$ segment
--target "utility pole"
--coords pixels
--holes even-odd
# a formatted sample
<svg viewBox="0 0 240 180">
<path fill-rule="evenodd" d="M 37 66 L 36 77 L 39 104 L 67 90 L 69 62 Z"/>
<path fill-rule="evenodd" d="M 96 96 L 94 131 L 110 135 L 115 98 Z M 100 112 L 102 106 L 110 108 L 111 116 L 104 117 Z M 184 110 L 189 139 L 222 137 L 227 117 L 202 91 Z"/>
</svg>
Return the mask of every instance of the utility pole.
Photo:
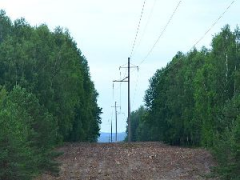
<svg viewBox="0 0 240 180">
<path fill-rule="evenodd" d="M 138 66 L 131 66 L 130 63 L 130 57 L 128 57 L 128 66 L 126 67 L 121 67 L 121 65 L 119 69 L 123 68 L 127 68 L 128 70 L 128 76 L 124 78 L 121 80 L 115 80 L 112 82 L 128 82 L 128 116 L 127 120 L 128 124 L 128 142 L 131 142 L 131 122 L 130 115 L 131 111 L 130 96 L 130 69 L 133 68 L 138 68 Z"/>
<path fill-rule="evenodd" d="M 111 120 L 111 144 L 112 142 L 112 118 Z"/>
<path fill-rule="evenodd" d="M 115 142 L 117 142 L 117 102 L 115 100 L 115 111 L 116 125 L 116 131 Z"/>
<path fill-rule="evenodd" d="M 130 115 L 131 111 L 130 96 L 130 57 L 128 57 L 128 142 L 131 142 L 131 124 Z"/>
<path fill-rule="evenodd" d="M 116 131 L 115 142 L 117 142 L 117 107 L 121 107 L 119 106 L 117 106 L 117 102 L 115 100 L 115 106 L 111 106 L 115 108 L 115 112 L 116 126 Z M 111 132 L 112 130 L 112 123 L 111 125 Z"/>
</svg>

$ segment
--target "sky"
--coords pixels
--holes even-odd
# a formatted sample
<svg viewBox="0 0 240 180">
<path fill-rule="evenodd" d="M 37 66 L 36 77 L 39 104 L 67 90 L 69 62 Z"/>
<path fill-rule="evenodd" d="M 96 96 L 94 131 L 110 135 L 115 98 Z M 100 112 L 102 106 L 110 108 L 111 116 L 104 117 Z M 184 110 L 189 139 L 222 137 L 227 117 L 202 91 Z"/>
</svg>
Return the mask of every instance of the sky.
<svg viewBox="0 0 240 180">
<path fill-rule="evenodd" d="M 198 40 L 202 39 L 196 46 L 197 50 L 204 46 L 211 49 L 211 40 L 214 35 L 220 32 L 221 28 L 228 23 L 233 31 L 240 22 L 240 2 L 236 0 L 170 0 L 166 1 L 160 0 L 20 0 L 0 0 L 0 9 L 5 10 L 8 16 L 13 20 L 23 17 L 33 26 L 37 26 L 43 24 L 47 24 L 51 30 L 58 26 L 68 29 L 71 35 L 88 61 L 90 69 L 91 77 L 99 94 L 98 101 L 99 106 L 103 108 L 101 132 L 110 132 L 110 123 L 112 120 L 114 132 L 115 132 L 115 110 L 112 106 L 117 102 L 118 126 L 118 132 L 123 132 L 126 130 L 127 110 L 127 83 L 113 83 L 113 80 L 118 80 L 127 76 L 126 68 L 119 70 L 119 66 L 126 67 L 128 58 L 131 53 L 135 37 L 138 33 L 131 60 L 131 64 L 140 68 L 131 68 L 131 111 L 135 110 L 144 104 L 144 96 L 149 84 L 149 80 L 154 74 L 156 70 L 166 66 L 178 51 L 185 53 L 189 52 Z M 144 1 L 145 3 L 140 25 L 137 33 L 137 29 Z M 175 13 L 170 22 L 168 21 L 179 3 L 178 8 Z M 157 40 L 157 43 L 151 52 L 151 49 Z"/>
</svg>

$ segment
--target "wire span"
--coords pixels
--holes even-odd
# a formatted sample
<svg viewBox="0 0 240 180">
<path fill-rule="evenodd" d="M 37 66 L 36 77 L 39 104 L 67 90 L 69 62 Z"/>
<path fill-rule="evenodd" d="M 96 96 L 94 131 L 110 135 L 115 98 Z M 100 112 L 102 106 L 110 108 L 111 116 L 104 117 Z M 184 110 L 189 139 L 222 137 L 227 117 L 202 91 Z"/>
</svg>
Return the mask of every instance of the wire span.
<svg viewBox="0 0 240 180">
<path fill-rule="evenodd" d="M 130 59 L 131 58 L 136 44 L 136 40 L 139 32 L 140 27 L 143 14 L 145 5 L 146 4 L 146 0 L 144 0 L 144 2 L 142 8 L 140 17 L 139 22 L 137 27 L 137 31 L 135 36 L 132 48 L 130 55 Z"/>
<path fill-rule="evenodd" d="M 169 19 L 167 23 L 157 39 L 152 47 L 145 57 L 140 63 L 141 64 L 147 59 L 152 52 L 155 47 L 160 39 L 163 35 L 167 28 L 174 16 L 181 3 L 181 2 L 180 0 L 176 7 Z"/>
<path fill-rule="evenodd" d="M 150 13 L 148 17 L 147 22 L 145 26 L 141 37 L 140 38 L 139 43 L 138 43 L 136 48 L 138 48 L 140 45 L 143 39 L 146 32 L 148 26 L 150 22 L 151 18 L 153 14 L 153 13 L 156 3 L 157 0 L 154 0 Z M 131 55 L 133 56 L 136 52 L 136 51 Z"/>
<path fill-rule="evenodd" d="M 231 3 L 226 9 L 216 20 L 211 26 L 204 34 L 193 46 L 192 48 L 193 48 L 201 41 L 203 40 L 201 39 L 205 39 L 204 38 L 210 31 L 217 23 L 224 15 L 233 4 L 235 1 L 236 0 L 233 0 Z"/>
</svg>

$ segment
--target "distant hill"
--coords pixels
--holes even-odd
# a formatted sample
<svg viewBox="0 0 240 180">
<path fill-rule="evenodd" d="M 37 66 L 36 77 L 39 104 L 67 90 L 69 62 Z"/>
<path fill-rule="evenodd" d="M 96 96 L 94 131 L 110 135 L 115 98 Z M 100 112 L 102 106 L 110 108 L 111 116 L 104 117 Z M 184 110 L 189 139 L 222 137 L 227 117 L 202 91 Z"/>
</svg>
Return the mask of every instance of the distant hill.
<svg viewBox="0 0 240 180">
<path fill-rule="evenodd" d="M 101 132 L 100 135 L 99 139 L 98 137 L 98 142 L 101 143 L 106 143 L 110 142 L 111 133 Z M 119 139 L 116 141 L 120 142 L 124 140 L 126 136 L 126 132 L 121 132 L 123 133 L 118 133 L 117 138 Z M 112 138 L 113 142 L 115 142 L 115 133 L 113 133 Z"/>
</svg>

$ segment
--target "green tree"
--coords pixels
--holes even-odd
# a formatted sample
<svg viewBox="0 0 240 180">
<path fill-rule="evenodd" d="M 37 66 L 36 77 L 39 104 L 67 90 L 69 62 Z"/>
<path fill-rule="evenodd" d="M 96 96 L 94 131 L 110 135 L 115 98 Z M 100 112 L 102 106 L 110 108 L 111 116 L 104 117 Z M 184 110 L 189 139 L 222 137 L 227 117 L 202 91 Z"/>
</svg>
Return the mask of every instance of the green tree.
<svg viewBox="0 0 240 180">
<path fill-rule="evenodd" d="M 6 90 L 1 88 L 0 95 L 0 153 L 0 179 L 9 180 L 16 180 L 14 179 L 25 180 L 31 179 L 39 171 L 36 164 L 36 160 L 33 148 L 32 149 L 30 143 L 29 139 L 29 134 L 32 133 L 29 124 L 25 123 L 26 119 L 30 119 L 27 113 L 23 111 L 18 111 L 18 105 L 15 104 L 8 99 Z"/>
<path fill-rule="evenodd" d="M 139 129 L 140 123 L 141 125 L 144 121 L 143 119 L 145 115 L 145 110 L 143 106 L 140 107 L 140 108 L 133 112 L 131 112 L 131 134 L 132 132 L 131 137 L 131 141 L 135 142 L 143 139 L 139 138 L 138 132 L 139 133 L 141 132 L 139 131 L 143 131 Z M 127 133 L 127 135 L 125 139 L 126 141 L 128 138 L 128 131 L 126 131 Z M 128 130 L 128 127 L 127 128 Z"/>
<path fill-rule="evenodd" d="M 186 54 L 179 52 L 166 67 L 156 71 L 155 75 L 149 80 L 150 85 L 145 94 L 145 102 L 146 112 L 138 126 L 139 133 L 137 133 L 137 139 L 143 140 L 156 141 L 161 141 L 175 145 L 188 145 L 201 146 L 213 149 L 215 156 L 219 162 L 219 171 L 223 178 L 230 179 L 239 178 L 239 115 L 239 79 L 240 71 L 239 67 L 240 51 L 238 50 L 240 46 L 240 35 L 238 26 L 233 33 L 227 24 L 221 31 L 213 37 L 211 50 L 204 47 L 199 51 L 194 49 Z"/>
<path fill-rule="evenodd" d="M 217 133 L 216 136 L 213 147 L 213 152 L 217 160 L 219 165 L 216 169 L 217 173 L 221 175 L 222 179 L 236 179 L 236 180 L 240 178 L 240 114 L 239 116 L 240 108 L 240 97 L 239 95 L 232 97 L 232 100 L 228 101 L 225 106 L 224 109 L 223 114 L 221 118 L 221 125 L 223 126 L 222 130 L 223 129 L 221 133 Z"/>
<path fill-rule="evenodd" d="M 11 26 L 11 34 L 5 37 L 4 41 L 0 45 L 0 84 L 5 86 L 8 91 L 12 90 L 14 86 L 19 85 L 35 95 L 39 101 L 39 104 L 45 107 L 57 123 L 57 129 L 58 141 L 96 141 L 99 134 L 99 125 L 101 121 L 100 115 L 101 111 L 97 104 L 97 98 L 98 94 L 90 77 L 88 64 L 86 59 L 81 52 L 67 30 L 57 27 L 52 33 L 45 24 L 38 27 L 32 27 L 23 19 L 18 19 Z M 2 12 L 4 18 L 7 19 Z"/>
<path fill-rule="evenodd" d="M 52 32 L 44 24 L 37 27 L 31 27 L 24 18 L 12 22 L 1 9 L 0 14 L 0 86 L 6 87 L 1 92 L 1 100 L 0 119 L 1 124 L 0 141 L 1 155 L 0 170 L 0 179 L 29 179 L 39 173 L 46 171 L 57 172 L 57 165 L 53 158 L 57 155 L 53 150 L 55 146 L 63 141 L 87 141 L 96 142 L 99 134 L 101 119 L 100 115 L 102 110 L 97 103 L 98 94 L 91 79 L 90 73 L 87 61 L 68 31 L 58 27 Z M 13 155 L 11 159 L 8 153 L 19 151 L 19 158 L 17 158 L 18 154 Z M 8 144 L 5 148 L 6 141 Z"/>
</svg>

